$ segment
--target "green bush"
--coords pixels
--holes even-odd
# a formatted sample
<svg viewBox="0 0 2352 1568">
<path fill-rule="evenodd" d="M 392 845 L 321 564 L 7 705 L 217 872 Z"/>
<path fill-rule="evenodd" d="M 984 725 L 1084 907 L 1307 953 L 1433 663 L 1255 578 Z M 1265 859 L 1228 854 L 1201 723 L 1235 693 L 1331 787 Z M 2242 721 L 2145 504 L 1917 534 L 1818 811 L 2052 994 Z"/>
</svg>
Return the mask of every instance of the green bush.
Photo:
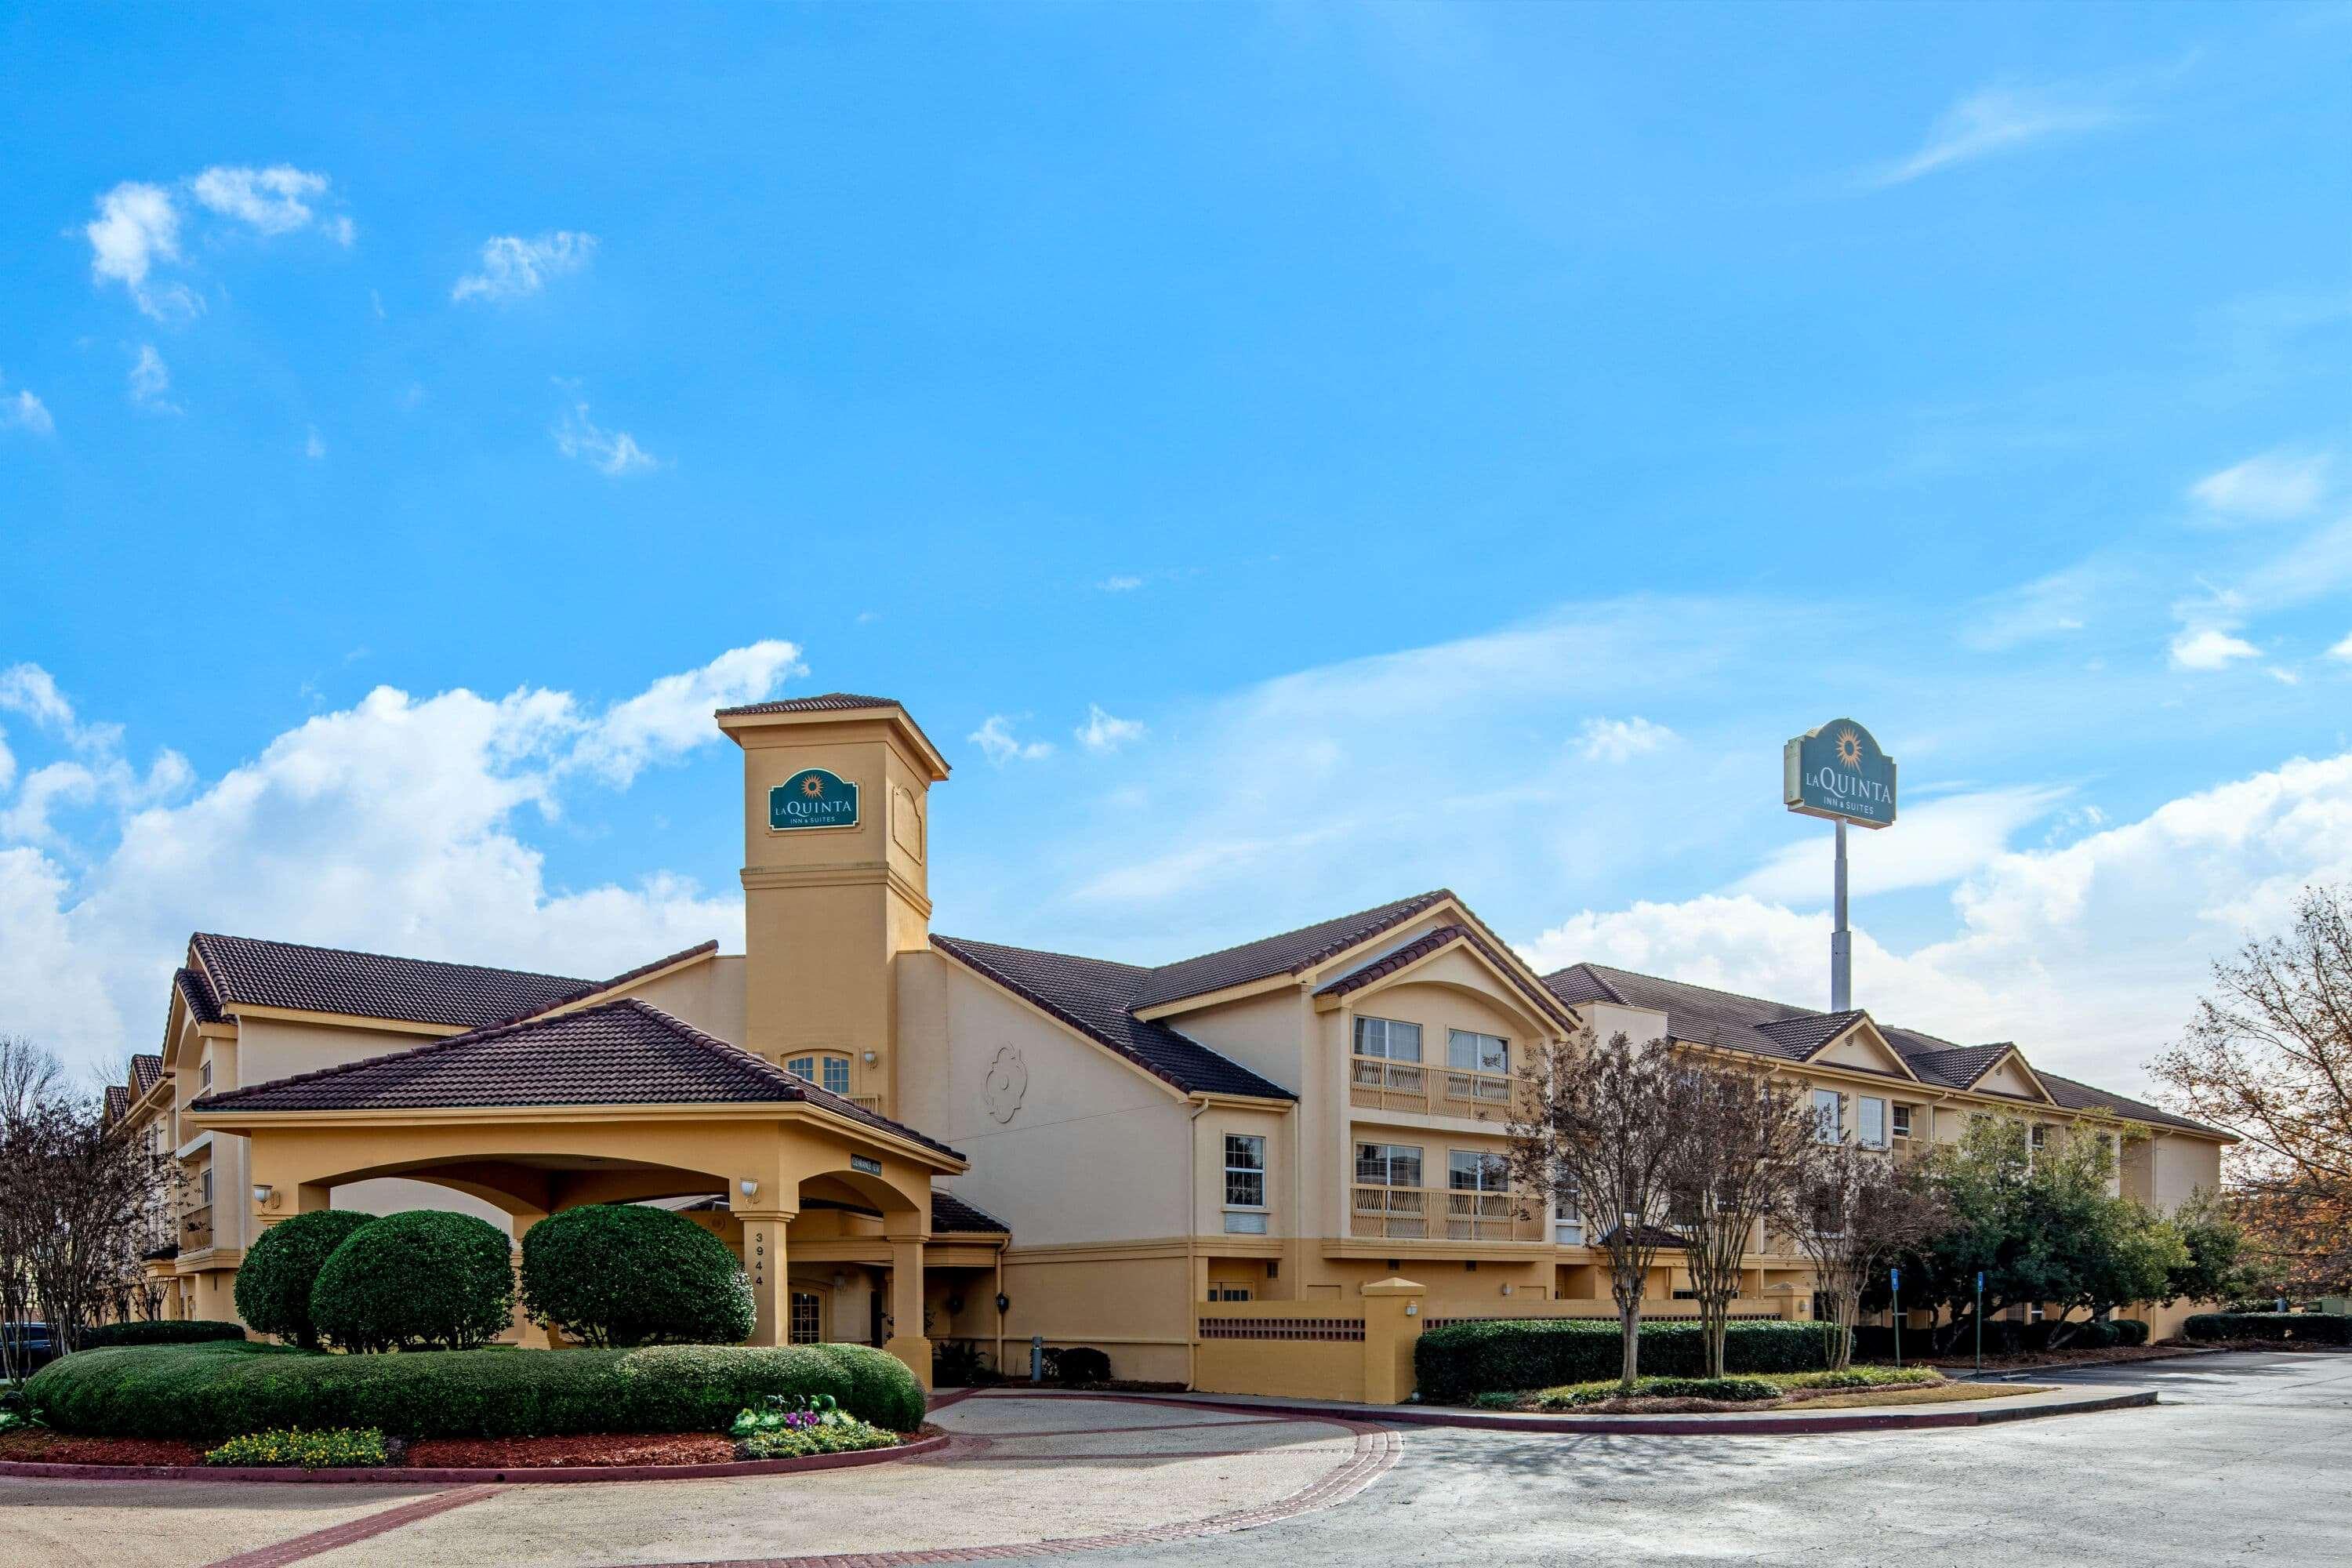
<svg viewBox="0 0 2352 1568">
<path fill-rule="evenodd" d="M 2267 1312 L 2193 1314 L 2184 1321 L 2183 1335 L 2191 1341 L 2221 1342 L 2248 1340 L 2296 1342 L 2333 1345 L 2352 1345 L 2352 1315 L 2319 1313 Z"/>
<path fill-rule="evenodd" d="M 1692 1398 L 1733 1403 L 1769 1401 L 1780 1397 L 1782 1391 L 1774 1382 L 1750 1376 L 1702 1377 L 1644 1376 L 1637 1380 L 1634 1397 Z M 1622 1386 L 1616 1379 L 1604 1379 L 1544 1389 L 1531 1402 L 1539 1409 L 1575 1408 L 1605 1403 L 1622 1396 Z"/>
<path fill-rule="evenodd" d="M 488 1342 L 510 1327 L 513 1288 L 510 1242 L 498 1228 L 473 1215 L 446 1211 L 413 1210 L 384 1216 L 352 1231 L 326 1258 L 313 1285 L 309 1309 L 319 1334 L 348 1351 L 430 1348 L 463 1349 Z"/>
<path fill-rule="evenodd" d="M 2112 1321 L 2112 1326 L 2116 1331 L 2116 1343 L 2123 1347 L 2138 1347 L 2147 1343 L 2150 1337 L 2150 1326 L 2145 1320 L 2119 1319 Z"/>
<path fill-rule="evenodd" d="M 741 1409 L 760 1407 L 770 1395 L 830 1396 L 848 1414 L 896 1430 L 919 1426 L 924 1397 L 910 1371 L 882 1352 L 858 1346 L 761 1347 L 667 1346 L 622 1350 L 412 1352 L 391 1355 L 333 1355 L 242 1341 L 236 1343 L 114 1349 L 64 1357 L 34 1376 L 27 1394 L 58 1430 L 100 1436 L 213 1438 L 274 1428 L 375 1427 L 400 1436 L 480 1438 L 590 1433 L 722 1432 Z"/>
<path fill-rule="evenodd" d="M 1769 1380 L 1785 1390 L 1832 1390 L 1883 1386 L 1892 1384 L 1918 1384 L 1940 1382 L 1941 1374 L 1932 1370 L 1918 1367 L 1853 1366 L 1842 1369 L 1775 1375 Z"/>
<path fill-rule="evenodd" d="M 1619 1321 L 1612 1318 L 1459 1322 L 1425 1331 L 1415 1344 L 1415 1369 L 1422 1397 L 1434 1403 L 1459 1404 L 1485 1391 L 1551 1387 L 1616 1377 L 1622 1356 Z M 1765 1373 L 1814 1370 L 1827 1364 L 1823 1337 L 1817 1325 L 1778 1321 L 1737 1321 L 1726 1326 L 1726 1372 Z M 1696 1321 L 1643 1322 L 1640 1330 L 1640 1371 L 1646 1375 L 1699 1377 L 1706 1371 L 1704 1335 Z"/>
<path fill-rule="evenodd" d="M 321 1209 L 297 1215 L 267 1228 L 248 1250 L 235 1280 L 236 1310 L 253 1330 L 315 1349 L 319 1339 L 310 1316 L 311 1293 L 321 1267 L 344 1241 L 376 1219 L 374 1215 L 354 1210 Z"/>
<path fill-rule="evenodd" d="M 533 1317 L 551 1321 L 568 1337 L 592 1346 L 628 1347 L 654 1343 L 738 1344 L 751 1333 L 755 1319 L 753 1300 L 741 1266 L 730 1249 L 711 1232 L 674 1212 L 635 1205 L 599 1205 L 568 1210 L 541 1221 L 525 1232 L 521 1244 L 523 1300 Z"/>
<path fill-rule="evenodd" d="M 343 1428 L 307 1431 L 297 1428 L 254 1433 L 233 1437 L 205 1454 L 205 1464 L 221 1466 L 278 1466 L 321 1468 L 381 1466 L 389 1462 L 384 1435 L 381 1430 Z"/>
<path fill-rule="evenodd" d="M 93 1326 L 84 1331 L 81 1349 L 89 1350 L 119 1346 L 242 1341 L 247 1336 L 245 1327 L 236 1322 L 202 1320 L 132 1321 Z"/>
</svg>

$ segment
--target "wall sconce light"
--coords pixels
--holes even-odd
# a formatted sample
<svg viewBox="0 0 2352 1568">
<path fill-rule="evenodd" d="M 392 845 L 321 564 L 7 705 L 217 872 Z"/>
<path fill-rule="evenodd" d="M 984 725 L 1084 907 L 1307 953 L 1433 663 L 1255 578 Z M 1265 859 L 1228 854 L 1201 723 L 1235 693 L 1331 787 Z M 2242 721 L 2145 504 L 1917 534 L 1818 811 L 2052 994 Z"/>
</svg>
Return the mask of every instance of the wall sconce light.
<svg viewBox="0 0 2352 1568">
<path fill-rule="evenodd" d="M 869 1049 L 862 1052 L 862 1059 L 865 1064 L 870 1067 L 876 1065 L 878 1061 L 878 1052 Z"/>
<path fill-rule="evenodd" d="M 275 1198 L 275 1190 L 272 1185 L 266 1184 L 255 1184 L 252 1189 L 254 1200 L 257 1206 L 268 1208 L 274 1205 Z"/>
<path fill-rule="evenodd" d="M 844 1288 L 846 1282 L 846 1278 L 844 1271 L 837 1269 L 831 1275 L 831 1283 L 834 1289 L 838 1290 Z"/>
<path fill-rule="evenodd" d="M 1404 1313 L 1409 1317 L 1417 1317 L 1419 1313 L 1418 1302 L 1408 1302 Z"/>
<path fill-rule="evenodd" d="M 742 1195 L 747 1198 L 755 1197 L 759 1189 L 759 1184 L 755 1179 L 746 1178 L 740 1180 L 738 1185 Z"/>
<path fill-rule="evenodd" d="M 1010 1298 L 1006 1295 L 1001 1292 L 994 1297 L 994 1304 L 998 1312 L 1002 1314 L 1008 1311 L 1011 1304 Z"/>
</svg>

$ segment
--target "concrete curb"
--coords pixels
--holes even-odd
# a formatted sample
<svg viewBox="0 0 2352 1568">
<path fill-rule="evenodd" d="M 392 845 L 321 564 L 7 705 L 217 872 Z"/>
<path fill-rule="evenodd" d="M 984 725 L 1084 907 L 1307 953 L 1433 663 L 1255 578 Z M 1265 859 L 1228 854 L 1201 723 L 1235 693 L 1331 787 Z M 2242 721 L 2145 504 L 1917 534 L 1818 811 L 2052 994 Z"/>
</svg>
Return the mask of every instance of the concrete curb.
<svg viewBox="0 0 2352 1568">
<path fill-rule="evenodd" d="M 426 1484 L 446 1485 L 617 1482 L 785 1475 L 875 1465 L 936 1453 L 949 1446 L 950 1434 L 937 1433 L 895 1447 L 769 1460 L 744 1460 L 679 1465 L 517 1467 L 509 1468 L 437 1467 L 364 1467 L 311 1470 L 268 1467 L 160 1466 L 79 1464 L 29 1460 L 0 1461 L 0 1476 L 100 1482 L 188 1480 L 243 1483 L 380 1485 Z"/>
<path fill-rule="evenodd" d="M 1826 1412 L 1817 1415 L 1780 1413 L 1752 1415 L 1621 1416 L 1549 1416 L 1511 1414 L 1488 1415 L 1416 1405 L 1376 1406 L 1331 1404 L 1219 1401 L 1216 1397 L 1105 1394 L 1073 1396 L 1124 1400 L 1265 1415 L 1345 1419 L 1380 1425 L 1559 1434 L 1691 1436 L 1822 1435 L 1958 1428 L 2157 1405 L 2158 1391 L 2143 1389 L 2067 1396 L 2020 1395 L 2021 1403 L 1993 1409 L 1974 1408 Z"/>
</svg>

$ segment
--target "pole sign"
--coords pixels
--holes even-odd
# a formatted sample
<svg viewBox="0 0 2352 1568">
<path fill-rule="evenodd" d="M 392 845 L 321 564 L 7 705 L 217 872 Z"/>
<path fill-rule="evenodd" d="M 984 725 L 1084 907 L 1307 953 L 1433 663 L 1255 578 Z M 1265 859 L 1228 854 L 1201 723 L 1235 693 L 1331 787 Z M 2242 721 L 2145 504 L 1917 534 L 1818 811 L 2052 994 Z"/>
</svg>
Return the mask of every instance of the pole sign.
<svg viewBox="0 0 2352 1568">
<path fill-rule="evenodd" d="M 1784 748 L 1784 803 L 1789 810 L 1875 829 L 1890 826 L 1896 817 L 1896 766 L 1863 725 L 1842 718 L 1788 741 Z"/>
<path fill-rule="evenodd" d="M 859 819 L 858 786 L 824 768 L 807 768 L 770 789 L 768 800 L 769 827 L 772 831 L 820 828 L 856 827 Z"/>
</svg>

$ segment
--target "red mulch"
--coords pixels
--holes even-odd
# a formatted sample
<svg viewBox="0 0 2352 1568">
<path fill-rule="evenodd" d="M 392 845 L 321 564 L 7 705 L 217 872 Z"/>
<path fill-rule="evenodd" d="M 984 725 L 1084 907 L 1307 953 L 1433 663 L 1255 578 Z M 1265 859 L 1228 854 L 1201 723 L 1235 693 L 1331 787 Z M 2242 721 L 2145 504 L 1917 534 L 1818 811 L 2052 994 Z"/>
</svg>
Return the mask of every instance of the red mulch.
<svg viewBox="0 0 2352 1568">
<path fill-rule="evenodd" d="M 68 1435 L 36 1428 L 24 1428 L 0 1435 L 0 1460 L 75 1464 L 191 1465 L 202 1463 L 204 1446 L 185 1440 L 122 1438 Z"/>
<path fill-rule="evenodd" d="M 728 1462 L 737 1458 L 733 1438 L 719 1433 L 652 1434 L 598 1434 L 491 1439 L 423 1439 L 409 1443 L 395 1463 L 425 1468 L 519 1468 L 561 1466 L 620 1466 Z"/>
</svg>

